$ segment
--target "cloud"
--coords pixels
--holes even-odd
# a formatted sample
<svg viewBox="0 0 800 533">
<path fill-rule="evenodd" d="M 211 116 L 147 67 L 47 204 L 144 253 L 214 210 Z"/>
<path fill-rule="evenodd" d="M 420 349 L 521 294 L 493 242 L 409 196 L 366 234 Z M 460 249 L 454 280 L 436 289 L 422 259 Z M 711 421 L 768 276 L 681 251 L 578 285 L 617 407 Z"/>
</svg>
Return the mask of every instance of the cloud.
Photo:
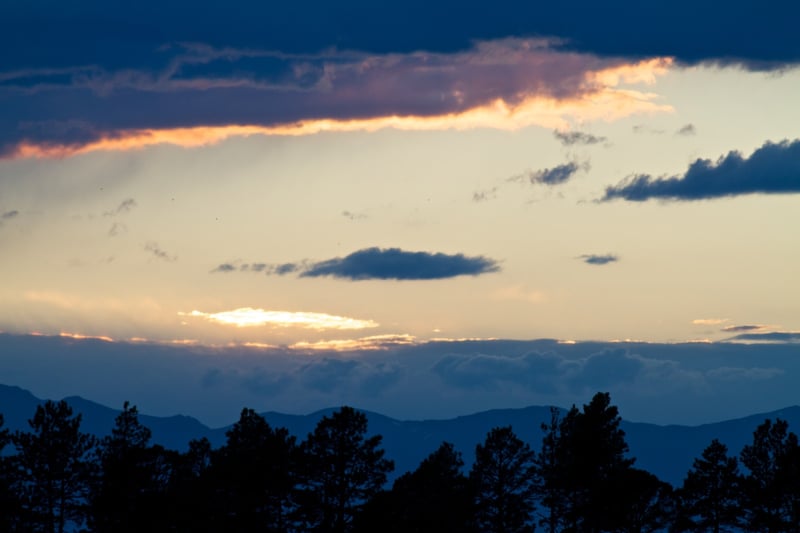
<svg viewBox="0 0 800 533">
<path fill-rule="evenodd" d="M 496 198 L 499 187 L 495 186 L 490 189 L 482 190 L 474 192 L 472 198 L 473 202 L 480 203 L 492 199 Z"/>
<path fill-rule="evenodd" d="M 676 131 L 676 135 L 687 136 L 694 136 L 697 132 L 696 127 L 690 123 L 685 125 Z"/>
<path fill-rule="evenodd" d="M 553 133 L 557 140 L 559 140 L 564 146 L 583 145 L 591 145 L 606 142 L 608 138 L 600 136 L 596 136 L 588 133 L 577 131 L 560 131 L 556 130 Z"/>
<path fill-rule="evenodd" d="M 719 331 L 726 332 L 743 332 L 763 330 L 767 326 L 761 325 L 732 325 L 730 326 L 726 326 Z"/>
<path fill-rule="evenodd" d="M 363 213 L 356 212 L 352 212 L 347 210 L 345 210 L 341 212 L 342 216 L 349 219 L 350 220 L 359 220 L 366 219 L 367 215 Z"/>
<path fill-rule="evenodd" d="M 574 175 L 580 168 L 577 163 L 571 161 L 570 163 L 559 165 L 555 167 L 543 169 L 530 174 L 529 178 L 531 183 L 535 184 L 538 183 L 548 185 L 556 185 L 564 183 Z"/>
<path fill-rule="evenodd" d="M 374 247 L 360 250 L 341 258 L 336 258 L 311 264 L 308 268 L 301 272 L 300 277 L 322 277 L 326 276 L 354 280 L 368 280 L 373 279 L 390 280 L 426 280 L 450 278 L 463 275 L 475 276 L 500 271 L 497 261 L 481 256 L 468 257 L 462 254 L 452 254 L 404 251 L 398 248 L 380 248 Z"/>
<path fill-rule="evenodd" d="M 239 48 L 187 43 L 167 46 L 162 41 L 151 45 L 157 56 L 130 65 L 73 67 L 56 76 L 47 76 L 53 65 L 14 71 L 0 70 L 0 95 L 10 111 L 0 123 L 0 157 L 61 157 L 102 150 L 130 150 L 165 143 L 188 147 L 209 145 L 229 138 L 256 135 L 306 135 L 326 131 L 373 131 L 384 128 L 415 130 L 469 129 L 486 127 L 513 130 L 533 125 L 565 129 L 572 121 L 613 120 L 633 114 L 671 111 L 671 107 L 654 102 L 656 95 L 631 86 L 652 83 L 669 69 L 673 61 L 667 56 L 635 61 L 559 50 L 555 41 L 503 38 L 487 41 L 476 40 L 473 46 L 442 52 L 369 53 L 327 47 L 325 53 L 293 54 L 253 45 Z"/>
<path fill-rule="evenodd" d="M 731 341 L 735 341 L 761 343 L 800 343 L 800 332 L 770 332 L 768 333 L 749 333 L 739 334 L 727 340 Z"/>
<path fill-rule="evenodd" d="M 504 382 L 545 392 L 555 393 L 557 381 L 565 372 L 566 363 L 558 354 L 533 352 L 513 357 L 496 354 L 476 354 L 472 355 L 450 354 L 444 356 L 434 364 L 433 370 L 446 384 L 463 388 L 473 388 L 495 390 L 502 389 Z"/>
<path fill-rule="evenodd" d="M 667 132 L 662 129 L 656 129 L 644 124 L 637 124 L 632 127 L 632 131 L 635 133 L 648 133 L 652 135 L 661 135 Z"/>
<path fill-rule="evenodd" d="M 740 381 L 769 380 L 785 374 L 785 371 L 779 368 L 763 368 L 755 367 L 751 368 L 731 367 L 722 367 L 710 370 L 706 374 L 709 378 L 725 381 Z"/>
<path fill-rule="evenodd" d="M 705 159 L 696 159 L 683 175 L 657 178 L 644 174 L 632 176 L 615 186 L 607 187 L 601 202 L 619 198 L 630 201 L 645 201 L 651 199 L 682 201 L 691 201 L 759 193 L 764 194 L 787 194 L 800 193 L 800 140 L 785 140 L 778 143 L 767 142 L 746 158 L 736 151 L 732 151 L 715 162 Z"/>
<path fill-rule="evenodd" d="M 377 323 L 371 320 L 363 320 L 323 313 L 307 312 L 277 311 L 251 308 L 247 307 L 222 312 L 210 313 L 194 310 L 189 313 L 179 312 L 179 316 L 202 318 L 218 324 L 239 327 L 259 327 L 264 326 L 287 327 L 297 327 L 318 330 L 353 330 L 377 327 Z"/>
<path fill-rule="evenodd" d="M 407 346 L 416 344 L 416 339 L 414 336 L 405 334 L 385 334 L 352 339 L 342 339 L 315 341 L 314 342 L 302 341 L 293 344 L 289 347 L 294 350 L 305 351 L 319 351 L 342 352 L 364 351 L 383 350 L 400 346 Z"/>
<path fill-rule="evenodd" d="M 265 273 L 268 275 L 285 275 L 297 272 L 304 268 L 305 263 L 285 263 L 271 264 L 259 262 L 251 263 L 227 262 L 219 265 L 210 271 L 212 273 L 226 273 L 239 271 L 244 272 Z"/>
<path fill-rule="evenodd" d="M 698 325 L 717 325 L 730 321 L 726 318 L 710 318 L 708 319 L 694 319 L 691 324 Z"/>
<path fill-rule="evenodd" d="M 108 237 L 114 237 L 120 234 L 125 233 L 129 230 L 126 225 L 118 222 L 114 222 L 110 228 L 108 232 Z"/>
<path fill-rule="evenodd" d="M 569 180 L 572 176 L 580 170 L 588 171 L 590 167 L 588 160 L 581 164 L 574 161 L 568 163 L 562 164 L 551 168 L 547 168 L 534 171 L 529 171 L 522 174 L 511 177 L 506 181 L 515 182 L 527 181 L 533 184 L 540 184 L 553 186 L 562 184 Z"/>
<path fill-rule="evenodd" d="M 612 254 L 605 254 L 601 255 L 597 254 L 584 254 L 577 257 L 587 264 L 594 265 L 605 265 L 610 263 L 619 261 L 619 256 Z"/>
<path fill-rule="evenodd" d="M 664 423 L 698 424 L 777 409 L 797 403 L 797 381 L 800 369 L 796 343 L 734 343 L 686 344 L 579 342 L 570 345 L 544 339 L 527 341 L 485 340 L 416 343 L 377 350 L 344 352 L 235 345 L 208 346 L 195 342 L 125 342 L 67 337 L 0 334 L 0 374 L 44 397 L 59 398 L 74 394 L 109 405 L 121 405 L 126 398 L 134 398 L 152 414 L 169 415 L 179 413 L 195 416 L 216 428 L 231 423 L 244 405 L 281 412 L 306 413 L 346 404 L 404 419 L 448 418 L 489 409 L 543 405 L 565 406 L 584 403 L 598 390 L 608 390 L 626 419 Z M 235 338 L 260 333 L 256 330 L 234 330 Z M 204 318 L 183 317 L 188 321 L 198 320 L 202 329 Z"/>
<path fill-rule="evenodd" d="M 335 359 L 326 357 L 306 365 L 297 373 L 298 377 L 306 386 L 315 391 L 329 394 L 339 391 L 349 392 L 354 390 L 360 393 L 375 396 L 382 394 L 388 388 L 397 382 L 403 373 L 401 368 L 395 364 L 389 363 L 372 363 L 351 359 Z"/>
<path fill-rule="evenodd" d="M 618 386 L 669 389 L 696 386 L 703 381 L 703 374 L 682 368 L 676 361 L 653 358 L 631 353 L 626 349 L 606 348 L 579 358 L 568 358 L 564 354 L 552 352 L 533 352 L 512 356 L 496 354 L 449 354 L 444 356 L 434 365 L 433 370 L 447 385 L 468 389 L 502 391 L 510 385 L 548 394 L 606 389 Z"/>
<path fill-rule="evenodd" d="M 105 211 L 103 214 L 104 217 L 110 217 L 129 212 L 138 205 L 133 198 L 129 198 L 124 200 L 114 209 L 109 211 Z"/>
<path fill-rule="evenodd" d="M 171 255 L 164 251 L 156 242 L 150 241 L 145 244 L 144 247 L 145 251 L 152 253 L 156 258 L 169 262 L 173 262 L 177 260 L 177 256 Z"/>
<path fill-rule="evenodd" d="M 230 272 L 236 271 L 237 267 L 230 263 L 222 263 L 216 267 L 212 270 L 211 271 L 212 273 L 219 272 L 225 273 Z"/>
<path fill-rule="evenodd" d="M 4 222 L 12 220 L 19 216 L 19 211 L 15 210 L 11 210 L 1 213 L 0 214 L 0 227 L 3 227 Z"/>
</svg>

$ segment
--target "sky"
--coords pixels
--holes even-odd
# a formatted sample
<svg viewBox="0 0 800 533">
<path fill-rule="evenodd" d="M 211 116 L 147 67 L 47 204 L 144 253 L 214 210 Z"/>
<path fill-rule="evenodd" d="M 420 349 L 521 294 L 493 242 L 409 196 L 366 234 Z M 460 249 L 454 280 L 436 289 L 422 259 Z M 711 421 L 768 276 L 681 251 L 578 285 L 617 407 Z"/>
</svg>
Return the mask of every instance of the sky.
<svg viewBox="0 0 800 533">
<path fill-rule="evenodd" d="M 241 406 L 301 413 L 347 402 L 403 418 L 456 416 L 485 408 L 581 403 L 598 390 L 610 390 L 635 419 L 665 423 L 696 423 L 800 403 L 791 386 L 800 349 L 800 99 L 800 42 L 793 27 L 800 8 L 789 3 L 616 2 L 614 7 L 586 1 L 546 4 L 511 0 L 493 4 L 445 1 L 299 3 L 142 0 L 132 7 L 91 0 L 77 4 L 32 0 L 0 5 L 0 102 L 0 380 L 48 397 L 76 394 L 115 405 L 128 398 L 150 414 L 187 413 L 217 425 L 233 419 Z"/>
</svg>

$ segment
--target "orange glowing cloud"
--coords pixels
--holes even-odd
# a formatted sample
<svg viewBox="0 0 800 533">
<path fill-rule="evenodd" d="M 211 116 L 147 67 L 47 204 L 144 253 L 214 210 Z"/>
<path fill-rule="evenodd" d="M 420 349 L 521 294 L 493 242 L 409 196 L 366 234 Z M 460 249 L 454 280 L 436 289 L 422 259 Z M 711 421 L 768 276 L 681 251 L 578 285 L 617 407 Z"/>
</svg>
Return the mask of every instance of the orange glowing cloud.
<svg viewBox="0 0 800 533">
<path fill-rule="evenodd" d="M 375 116 L 370 118 L 350 119 L 321 118 L 265 125 L 244 124 L 115 130 L 83 144 L 70 143 L 22 141 L 12 149 L 9 156 L 20 158 L 60 158 L 99 151 L 127 151 L 163 144 L 191 148 L 216 144 L 227 139 L 257 135 L 270 136 L 301 136 L 327 132 L 372 132 L 388 128 L 409 131 L 442 130 L 467 130 L 481 128 L 513 130 L 534 126 L 566 130 L 574 122 L 599 121 L 613 121 L 636 114 L 673 112 L 672 106 L 657 102 L 658 94 L 622 86 L 629 84 L 651 84 L 668 72 L 673 63 L 671 58 L 655 58 L 634 63 L 586 71 L 578 88 L 570 94 L 554 95 L 534 89 L 496 98 L 458 111 L 427 115 L 418 114 Z M 453 88 L 447 98 L 459 101 L 462 90 Z"/>
<path fill-rule="evenodd" d="M 96 340 L 101 340 L 107 342 L 115 342 L 111 337 L 105 336 L 87 335 L 76 333 L 64 332 L 60 332 L 59 335 L 61 337 L 69 338 L 77 340 L 85 340 L 89 339 Z"/>
<path fill-rule="evenodd" d="M 181 316 L 201 318 L 218 324 L 240 328 L 245 327 L 271 326 L 276 327 L 295 327 L 318 330 L 353 330 L 377 327 L 377 323 L 371 320 L 363 320 L 321 313 L 306 312 L 274 311 L 247 307 L 214 313 L 210 313 L 194 310 L 189 313 L 177 313 Z"/>
<path fill-rule="evenodd" d="M 355 339 L 325 340 L 313 342 L 309 342 L 303 341 L 295 343 L 290 346 L 291 349 L 302 351 L 336 351 L 345 352 L 350 351 L 383 350 L 393 347 L 417 344 L 415 336 L 404 334 L 389 334 L 372 336 Z"/>
</svg>

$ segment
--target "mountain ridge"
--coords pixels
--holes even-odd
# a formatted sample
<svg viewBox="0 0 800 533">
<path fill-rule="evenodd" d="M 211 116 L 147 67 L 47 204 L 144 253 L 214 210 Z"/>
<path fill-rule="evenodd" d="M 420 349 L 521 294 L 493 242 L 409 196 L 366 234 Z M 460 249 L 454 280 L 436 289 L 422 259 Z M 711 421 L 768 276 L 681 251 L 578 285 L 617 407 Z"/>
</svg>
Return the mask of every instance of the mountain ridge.
<svg viewBox="0 0 800 533">
<path fill-rule="evenodd" d="M 375 412 L 359 409 L 369 420 L 368 433 L 382 435 L 387 457 L 395 461 L 396 469 L 390 480 L 417 467 L 421 461 L 444 441 L 450 442 L 462 453 L 467 469 L 472 464 L 475 447 L 493 427 L 510 425 L 518 436 L 538 450 L 543 433 L 540 424 L 550 422 L 550 406 L 529 406 L 521 408 L 493 409 L 447 419 L 413 420 L 398 420 Z M 649 471 L 666 481 L 679 486 L 695 458 L 699 457 L 705 447 L 715 438 L 727 445 L 731 455 L 737 455 L 745 444 L 752 442 L 752 433 L 764 420 L 780 418 L 788 421 L 790 430 L 800 428 L 800 406 L 794 405 L 773 411 L 754 414 L 739 418 L 692 426 L 675 424 L 663 425 L 622 420 L 621 427 L 625 432 L 631 456 L 636 458 L 635 466 Z M 160 417 L 139 413 L 140 422 L 152 430 L 152 442 L 171 449 L 186 450 L 189 440 L 206 437 L 215 448 L 225 443 L 225 433 L 233 424 L 213 429 L 187 414 Z M 45 402 L 28 391 L 16 386 L 0 385 L 0 412 L 5 416 L 5 427 L 12 431 L 28 429 L 27 420 L 33 416 L 36 406 Z M 110 432 L 119 410 L 76 396 L 64 398 L 82 418 L 81 430 L 102 437 Z M 272 427 L 284 427 L 299 440 L 305 439 L 323 416 L 328 416 L 338 408 L 325 408 L 306 415 L 297 415 L 268 411 L 261 413 Z"/>
</svg>

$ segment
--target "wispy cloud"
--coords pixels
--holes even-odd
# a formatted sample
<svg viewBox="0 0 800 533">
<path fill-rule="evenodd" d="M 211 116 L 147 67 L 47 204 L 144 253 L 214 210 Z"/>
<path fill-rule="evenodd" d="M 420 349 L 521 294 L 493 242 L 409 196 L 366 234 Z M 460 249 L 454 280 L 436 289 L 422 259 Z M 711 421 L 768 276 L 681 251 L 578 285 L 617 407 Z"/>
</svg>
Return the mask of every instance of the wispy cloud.
<svg viewBox="0 0 800 533">
<path fill-rule="evenodd" d="M 477 203 L 487 201 L 496 198 L 499 186 L 491 187 L 493 188 L 473 192 L 472 200 Z"/>
<path fill-rule="evenodd" d="M 619 257 L 614 254 L 584 254 L 577 257 L 587 264 L 594 265 L 604 265 L 615 262 L 619 261 Z"/>
<path fill-rule="evenodd" d="M 800 332 L 789 332 L 781 331 L 779 332 L 751 333 L 743 333 L 730 338 L 729 341 L 755 343 L 787 343 L 789 344 L 800 343 Z"/>
<path fill-rule="evenodd" d="M 563 184 L 575 175 L 580 170 L 587 171 L 591 168 L 588 160 L 581 163 L 573 161 L 553 167 L 530 171 L 508 178 L 508 182 L 528 182 L 532 184 L 539 184 L 551 186 Z"/>
<path fill-rule="evenodd" d="M 356 212 L 345 210 L 340 214 L 344 217 L 350 220 L 362 220 L 367 218 L 367 214 L 360 212 Z"/>
<path fill-rule="evenodd" d="M 15 219 L 19 216 L 19 210 L 10 210 L 0 214 L 0 227 L 2 227 L 5 222 Z"/>
<path fill-rule="evenodd" d="M 556 139 L 560 141 L 564 146 L 585 145 L 590 145 L 607 142 L 607 138 L 603 136 L 596 136 L 585 132 L 577 131 L 561 131 L 557 130 L 553 132 Z"/>
<path fill-rule="evenodd" d="M 122 201 L 115 209 L 103 212 L 103 217 L 110 217 L 129 212 L 137 206 L 136 202 L 133 198 L 129 198 Z"/>
<path fill-rule="evenodd" d="M 150 253 L 155 257 L 159 259 L 164 261 L 173 262 L 177 260 L 177 256 L 169 254 L 161 248 L 157 242 L 151 241 L 144 244 L 144 250 Z"/>
<path fill-rule="evenodd" d="M 657 178 L 644 174 L 632 176 L 615 186 L 607 187 L 601 201 L 620 199 L 631 201 L 645 201 L 651 199 L 682 201 L 692 201 L 759 193 L 764 194 L 800 194 L 800 140 L 785 140 L 778 143 L 767 142 L 747 157 L 736 151 L 732 151 L 713 162 L 707 159 L 696 159 L 683 175 Z"/>
<path fill-rule="evenodd" d="M 696 135 L 697 131 L 696 127 L 690 123 L 683 126 L 678 130 L 676 131 L 676 135 L 687 136 L 692 136 Z"/>
<path fill-rule="evenodd" d="M 577 172 L 581 171 L 588 172 L 590 169 L 590 162 L 586 160 L 582 162 L 572 161 L 551 167 L 535 170 L 528 170 L 505 179 L 500 183 L 490 188 L 474 191 L 472 197 L 472 201 L 478 203 L 488 201 L 496 198 L 499 191 L 510 183 L 516 183 L 536 185 L 541 185 L 551 187 L 561 185 L 569 181 Z"/>
<path fill-rule="evenodd" d="M 729 321 L 731 319 L 725 318 L 706 318 L 704 319 L 696 319 L 692 320 L 692 324 L 697 325 L 719 325 Z"/>
<path fill-rule="evenodd" d="M 199 318 L 222 325 L 240 327 L 260 327 L 264 326 L 283 327 L 296 327 L 317 330 L 354 330 L 377 327 L 377 323 L 371 320 L 363 320 L 329 314 L 312 312 L 300 312 L 265 310 L 247 307 L 226 311 L 211 313 L 194 310 L 188 313 L 180 312 L 179 316 Z"/>
<path fill-rule="evenodd" d="M 108 237 L 114 237 L 120 234 L 125 233 L 129 230 L 126 225 L 122 223 L 118 222 L 114 222 L 110 228 L 108 232 Z"/>
<path fill-rule="evenodd" d="M 752 332 L 762 330 L 768 327 L 764 325 L 733 325 L 729 326 L 726 326 L 719 331 L 726 332 Z"/>
</svg>

